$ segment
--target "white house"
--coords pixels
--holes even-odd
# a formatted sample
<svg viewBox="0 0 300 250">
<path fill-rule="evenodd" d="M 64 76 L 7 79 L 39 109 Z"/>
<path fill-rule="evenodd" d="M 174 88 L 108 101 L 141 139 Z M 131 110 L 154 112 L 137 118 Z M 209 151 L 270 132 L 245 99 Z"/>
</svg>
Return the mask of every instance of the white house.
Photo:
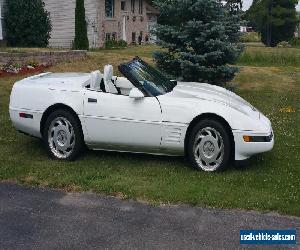
<svg viewBox="0 0 300 250">
<path fill-rule="evenodd" d="M 150 3 L 145 0 L 85 0 L 86 19 L 88 34 L 90 48 L 102 47 L 105 43 L 105 41 L 113 39 L 118 40 L 124 40 L 129 44 L 136 43 L 142 38 L 142 42 L 155 39 L 149 31 L 154 28 L 157 21 L 158 11 L 148 4 Z M 52 47 L 71 48 L 74 40 L 75 32 L 75 10 L 76 0 L 65 0 L 61 1 L 55 0 L 44 0 L 45 7 L 50 13 L 52 25 L 52 31 L 49 46 Z M 2 3 L 9 0 L 0 0 L 0 3 Z M 2 32 L 0 34 L 0 39 L 3 38 Z M 2 31 L 2 25 L 0 24 L 0 31 Z"/>
</svg>

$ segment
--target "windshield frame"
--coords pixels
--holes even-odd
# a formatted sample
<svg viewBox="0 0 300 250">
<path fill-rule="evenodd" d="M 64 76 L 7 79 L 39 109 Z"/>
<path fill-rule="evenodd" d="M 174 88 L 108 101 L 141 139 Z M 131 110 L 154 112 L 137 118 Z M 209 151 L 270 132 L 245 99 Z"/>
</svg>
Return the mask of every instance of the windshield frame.
<svg viewBox="0 0 300 250">
<path fill-rule="evenodd" d="M 150 97 L 154 97 L 166 94 L 172 91 L 177 84 L 177 82 L 169 79 L 156 69 L 138 57 L 137 57 L 132 60 L 132 61 L 125 63 L 119 65 L 119 71 L 137 88 L 141 91 L 142 91 L 145 96 Z M 138 74 L 138 72 L 133 68 L 138 68 L 144 71 L 143 72 L 151 75 L 162 83 L 160 86 L 157 82 L 155 82 L 151 81 L 145 78 L 146 82 L 148 83 L 147 86 L 152 85 L 150 84 L 155 85 L 154 89 L 153 85 L 151 90 L 144 87 L 142 83 L 139 81 L 142 80 L 136 77 L 134 73 Z M 140 78 L 144 78 L 144 77 L 140 75 L 139 74 Z M 142 67 L 139 66 L 141 65 Z"/>
</svg>

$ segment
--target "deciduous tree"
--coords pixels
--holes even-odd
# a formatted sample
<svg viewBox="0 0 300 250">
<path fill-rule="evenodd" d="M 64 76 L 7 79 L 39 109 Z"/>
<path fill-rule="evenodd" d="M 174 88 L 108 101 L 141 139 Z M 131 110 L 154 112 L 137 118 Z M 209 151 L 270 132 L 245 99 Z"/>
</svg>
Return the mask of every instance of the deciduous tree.
<svg viewBox="0 0 300 250">
<path fill-rule="evenodd" d="M 252 5 L 246 15 L 248 20 L 256 24 L 258 30 L 261 34 L 262 42 L 268 46 L 276 46 L 279 42 L 284 41 L 289 41 L 294 35 L 295 30 L 298 19 L 296 15 L 296 5 L 298 2 L 298 0 L 256 0 Z"/>
</svg>

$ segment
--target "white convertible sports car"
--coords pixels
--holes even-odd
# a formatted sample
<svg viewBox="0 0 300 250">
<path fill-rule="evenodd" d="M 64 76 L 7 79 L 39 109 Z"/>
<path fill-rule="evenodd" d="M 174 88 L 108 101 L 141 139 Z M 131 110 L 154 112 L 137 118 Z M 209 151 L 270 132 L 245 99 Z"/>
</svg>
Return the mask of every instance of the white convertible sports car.
<svg viewBox="0 0 300 250">
<path fill-rule="evenodd" d="M 58 159 L 72 160 L 79 155 L 86 144 L 89 149 L 169 155 L 186 155 L 195 168 L 206 171 L 215 171 L 225 168 L 230 159 L 244 160 L 255 154 L 272 150 L 274 143 L 274 137 L 270 121 L 261 113 L 246 101 L 235 94 L 223 88 L 202 83 L 171 81 L 139 58 L 133 60 L 118 67 L 124 77 L 113 76 L 113 67 L 109 65 L 105 66 L 103 75 L 98 70 L 91 73 L 45 73 L 27 78 L 16 83 L 12 90 L 9 109 L 11 119 L 16 129 L 26 134 L 43 139 L 50 155 Z"/>
</svg>

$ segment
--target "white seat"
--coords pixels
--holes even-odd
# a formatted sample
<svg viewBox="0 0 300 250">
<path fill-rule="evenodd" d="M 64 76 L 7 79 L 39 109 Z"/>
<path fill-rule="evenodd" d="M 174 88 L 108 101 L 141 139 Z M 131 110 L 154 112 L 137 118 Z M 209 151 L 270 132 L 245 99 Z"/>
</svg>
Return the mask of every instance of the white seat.
<svg viewBox="0 0 300 250">
<path fill-rule="evenodd" d="M 90 88 L 97 91 L 100 91 L 100 87 L 101 81 L 103 77 L 100 71 L 99 70 L 91 72 L 91 81 Z"/>
<path fill-rule="evenodd" d="M 113 75 L 113 66 L 111 65 L 106 65 L 104 68 L 104 79 L 105 89 L 107 93 L 118 94 L 118 92 L 115 86 L 112 81 Z"/>
<path fill-rule="evenodd" d="M 123 77 L 118 77 L 116 80 L 115 84 L 117 88 L 119 88 L 122 95 L 130 96 L 129 95 L 129 94 L 132 88 L 134 88 L 134 86 L 132 84 L 127 78 Z"/>
</svg>

